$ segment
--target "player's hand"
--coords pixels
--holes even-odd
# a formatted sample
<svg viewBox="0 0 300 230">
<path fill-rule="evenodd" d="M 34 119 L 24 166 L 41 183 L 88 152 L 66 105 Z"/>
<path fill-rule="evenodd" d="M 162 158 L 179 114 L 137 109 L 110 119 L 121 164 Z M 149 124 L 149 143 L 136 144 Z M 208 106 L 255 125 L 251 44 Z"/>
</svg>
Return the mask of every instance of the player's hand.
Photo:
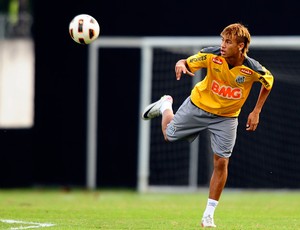
<svg viewBox="0 0 300 230">
<path fill-rule="evenodd" d="M 191 76 L 194 76 L 194 74 L 187 69 L 186 65 L 186 61 L 183 59 L 184 60 L 180 60 L 176 63 L 175 67 L 176 79 L 179 80 L 180 80 L 180 79 L 182 75 L 183 74 L 187 74 Z"/>
<path fill-rule="evenodd" d="M 251 112 L 248 117 L 247 123 L 246 126 L 246 130 L 249 131 L 255 131 L 257 128 L 259 121 L 259 113 Z"/>
</svg>

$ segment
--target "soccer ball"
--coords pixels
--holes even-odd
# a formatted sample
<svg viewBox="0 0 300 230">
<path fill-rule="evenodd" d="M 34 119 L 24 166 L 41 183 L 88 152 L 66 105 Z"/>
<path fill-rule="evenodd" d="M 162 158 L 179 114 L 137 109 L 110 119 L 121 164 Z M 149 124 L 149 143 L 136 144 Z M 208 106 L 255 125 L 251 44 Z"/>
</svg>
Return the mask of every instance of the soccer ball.
<svg viewBox="0 0 300 230">
<path fill-rule="evenodd" d="M 96 19 L 91 16 L 87 14 L 82 14 L 75 16 L 71 21 L 69 25 L 69 32 L 72 39 L 76 42 L 84 45 L 89 44 L 93 41 L 98 38 L 100 31 L 100 27 Z"/>
</svg>

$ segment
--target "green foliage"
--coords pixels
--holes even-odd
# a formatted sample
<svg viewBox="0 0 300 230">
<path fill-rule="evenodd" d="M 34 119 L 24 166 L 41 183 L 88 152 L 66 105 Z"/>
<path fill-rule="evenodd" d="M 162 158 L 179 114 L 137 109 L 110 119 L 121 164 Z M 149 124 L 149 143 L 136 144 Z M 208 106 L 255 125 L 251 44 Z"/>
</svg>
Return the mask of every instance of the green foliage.
<svg viewBox="0 0 300 230">
<path fill-rule="evenodd" d="M 168 230 L 201 229 L 199 223 L 206 204 L 207 190 L 194 193 L 169 194 L 165 193 L 139 194 L 134 191 L 118 190 L 99 190 L 95 191 L 77 190 L 49 190 L 35 189 L 17 190 L 0 190 L 0 220 L 19 220 L 28 222 L 49 223 L 55 224 L 55 226 L 39 228 L 52 230 L 57 229 L 82 229 L 86 230 L 93 229 L 130 229 L 134 230 L 145 229 L 151 229 L 155 230 L 164 229 Z M 215 222 L 219 229 L 229 230 L 234 229 L 238 230 L 257 229 L 267 230 L 300 229 L 300 193 L 284 191 L 225 191 L 215 213 Z M 0 229 L 19 228 L 21 224 L 11 224 L 0 221 Z M 21 225 L 25 227 L 26 223 Z"/>
<path fill-rule="evenodd" d="M 0 13 L 7 13 L 14 14 L 18 13 L 19 9 L 24 10 L 28 12 L 31 12 L 32 4 L 32 0 L 18 1 L 20 0 L 0 0 Z"/>
</svg>

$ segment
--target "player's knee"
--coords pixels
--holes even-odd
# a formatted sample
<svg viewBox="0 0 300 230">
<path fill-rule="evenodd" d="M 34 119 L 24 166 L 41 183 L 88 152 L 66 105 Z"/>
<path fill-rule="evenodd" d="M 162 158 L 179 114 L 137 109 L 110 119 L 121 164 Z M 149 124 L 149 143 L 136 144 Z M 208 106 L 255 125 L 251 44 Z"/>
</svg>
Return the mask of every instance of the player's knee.
<svg viewBox="0 0 300 230">
<path fill-rule="evenodd" d="M 215 154 L 214 161 L 214 168 L 218 170 L 222 170 L 220 171 L 226 170 L 228 166 L 229 158 L 221 157 L 220 157 L 216 155 Z"/>
</svg>

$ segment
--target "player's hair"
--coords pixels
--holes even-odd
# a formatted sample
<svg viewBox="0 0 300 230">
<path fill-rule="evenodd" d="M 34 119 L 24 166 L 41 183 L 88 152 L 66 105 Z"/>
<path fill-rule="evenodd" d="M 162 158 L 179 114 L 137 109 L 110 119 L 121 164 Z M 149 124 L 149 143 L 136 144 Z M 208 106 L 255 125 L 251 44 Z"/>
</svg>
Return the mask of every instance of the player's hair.
<svg viewBox="0 0 300 230">
<path fill-rule="evenodd" d="M 235 24 L 231 24 L 224 28 L 222 32 L 221 31 L 221 36 L 229 36 L 236 39 L 237 43 L 244 43 L 244 49 L 243 47 L 242 52 L 245 56 L 249 50 L 250 40 L 251 42 L 251 36 L 249 32 L 247 27 L 240 23 L 233 23 Z"/>
</svg>

